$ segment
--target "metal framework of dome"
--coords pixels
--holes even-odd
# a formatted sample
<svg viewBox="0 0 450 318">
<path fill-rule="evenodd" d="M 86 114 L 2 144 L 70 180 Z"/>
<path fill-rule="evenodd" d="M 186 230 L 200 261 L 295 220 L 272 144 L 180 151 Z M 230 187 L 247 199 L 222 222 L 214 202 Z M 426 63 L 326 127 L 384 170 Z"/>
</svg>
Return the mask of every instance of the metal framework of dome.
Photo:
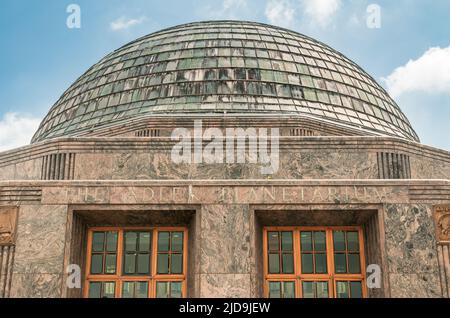
<svg viewBox="0 0 450 318">
<path fill-rule="evenodd" d="M 215 115 L 226 114 L 307 116 L 333 123 L 359 129 L 370 135 L 394 136 L 414 141 L 419 141 L 408 120 L 394 101 L 376 81 L 345 56 L 320 42 L 295 32 L 277 27 L 251 22 L 225 21 L 212 21 L 186 24 L 160 31 L 140 38 L 111 53 L 93 66 L 68 89 L 51 109 L 42 122 L 32 141 L 36 142 L 63 136 L 78 136 L 106 127 L 112 127 L 140 117 L 155 116 L 182 116 L 186 114 L 206 114 Z"/>
</svg>

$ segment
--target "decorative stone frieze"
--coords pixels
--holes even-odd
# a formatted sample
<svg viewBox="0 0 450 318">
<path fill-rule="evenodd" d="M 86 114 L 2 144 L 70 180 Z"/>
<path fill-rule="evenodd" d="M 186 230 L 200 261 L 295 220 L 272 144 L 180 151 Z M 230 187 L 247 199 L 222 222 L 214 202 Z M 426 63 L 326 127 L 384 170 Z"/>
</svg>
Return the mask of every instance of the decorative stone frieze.
<svg viewBox="0 0 450 318">
<path fill-rule="evenodd" d="M 436 233 L 437 241 L 441 244 L 450 244 L 450 204 L 444 205 L 435 206 L 434 213 L 434 217 L 436 228 Z"/>
<path fill-rule="evenodd" d="M 0 246 L 8 245 L 12 245 L 15 243 L 15 239 L 17 219 L 17 207 L 0 207 Z"/>
</svg>

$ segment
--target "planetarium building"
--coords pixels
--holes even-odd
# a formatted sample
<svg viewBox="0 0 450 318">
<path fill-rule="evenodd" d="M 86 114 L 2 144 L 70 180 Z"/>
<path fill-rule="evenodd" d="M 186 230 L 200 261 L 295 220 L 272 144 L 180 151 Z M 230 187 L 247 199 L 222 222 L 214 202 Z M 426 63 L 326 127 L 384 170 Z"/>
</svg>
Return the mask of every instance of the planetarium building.
<svg viewBox="0 0 450 318">
<path fill-rule="evenodd" d="M 255 297 L 300 298 L 450 297 L 450 152 L 422 145 L 402 110 L 376 81 L 348 58 L 324 44 L 292 31 L 258 23 L 231 21 L 189 23 L 144 36 L 107 55 L 73 83 L 49 111 L 28 146 L 0 153 L 0 298 L 19 297 L 165 298 L 170 297 Z"/>
</svg>

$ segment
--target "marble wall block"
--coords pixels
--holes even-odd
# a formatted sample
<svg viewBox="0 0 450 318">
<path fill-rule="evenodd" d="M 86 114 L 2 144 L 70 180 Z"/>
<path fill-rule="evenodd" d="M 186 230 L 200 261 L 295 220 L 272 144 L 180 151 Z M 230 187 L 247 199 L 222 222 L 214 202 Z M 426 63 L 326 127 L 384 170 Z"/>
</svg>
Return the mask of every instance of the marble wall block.
<svg viewBox="0 0 450 318">
<path fill-rule="evenodd" d="M 411 205 L 389 204 L 385 206 L 385 230 L 386 234 L 385 239 L 391 293 L 393 297 L 408 297 L 408 295 L 416 297 L 437 297 L 441 295 L 441 291 L 439 275 L 439 269 L 434 226 L 431 207 L 426 205 Z"/>
<path fill-rule="evenodd" d="M 249 162 L 249 152 L 246 152 L 246 160 L 245 164 L 235 163 L 225 163 L 225 157 L 223 163 L 174 163 L 169 150 L 150 150 L 146 152 L 117 152 L 105 153 L 77 154 L 75 169 L 75 179 L 82 180 L 117 180 L 122 179 L 127 180 L 131 179 L 144 180 L 159 179 L 166 180 L 189 179 L 255 179 L 259 178 L 312 179 L 378 179 L 378 171 L 376 154 L 364 151 L 356 151 L 352 152 L 320 149 L 314 150 L 294 150 L 280 149 L 278 168 L 274 173 L 267 175 L 262 173 L 262 168 L 272 164 L 253 163 Z"/>
<path fill-rule="evenodd" d="M 139 153 L 135 152 L 123 153 L 109 153 L 79 154 L 77 155 L 75 171 L 75 179 L 88 180 L 131 180 L 144 180 L 159 179 L 163 180 L 178 179 L 188 179 L 190 172 L 190 165 L 186 164 L 174 164 L 170 156 L 170 152 L 153 152 Z"/>
<path fill-rule="evenodd" d="M 15 180 L 37 180 L 41 179 L 42 162 L 42 158 L 38 158 L 38 159 L 31 160 L 23 162 L 17 163 L 15 166 L 15 177 L 14 175 Z"/>
<path fill-rule="evenodd" d="M 11 165 L 0 167 L 0 180 L 14 180 L 15 169 L 15 165 L 13 164 Z"/>
<path fill-rule="evenodd" d="M 57 298 L 61 297 L 61 290 L 63 275 L 61 274 L 46 274 L 24 273 L 14 273 L 12 281 L 11 291 L 10 298 Z"/>
<path fill-rule="evenodd" d="M 439 277 L 434 274 L 428 274 L 424 273 L 420 274 L 393 274 L 391 273 L 389 278 L 390 284 L 391 293 L 390 297 L 395 298 L 440 298 L 443 296 L 441 290 Z"/>
<path fill-rule="evenodd" d="M 430 158 L 423 157 L 411 156 L 410 159 L 411 171 L 411 175 L 412 179 L 450 179 L 450 162 L 446 162 L 438 160 L 434 160 Z"/>
<path fill-rule="evenodd" d="M 311 151 L 289 151 L 280 155 L 280 169 L 278 173 L 274 175 L 274 178 L 307 179 L 378 179 L 378 171 L 376 154 L 367 152 L 329 151 L 322 149 Z"/>
<path fill-rule="evenodd" d="M 111 173 L 112 169 L 112 163 L 114 159 L 115 155 L 110 153 L 81 153 L 76 155 L 74 171 L 74 179 L 77 180 L 112 180 L 112 175 Z"/>
<path fill-rule="evenodd" d="M 201 212 L 201 240 L 200 244 L 201 254 L 200 274 L 248 274 L 250 271 L 250 248 L 249 210 L 248 205 L 203 205 Z"/>
<path fill-rule="evenodd" d="M 17 237 L 15 260 L 13 270 L 13 281 L 16 281 L 16 273 L 20 277 L 20 274 L 37 275 L 49 274 L 48 279 L 63 274 L 63 264 L 65 240 L 67 216 L 67 206 L 28 206 L 24 205 L 20 207 L 19 214 Z M 42 282 L 41 277 L 38 282 Z M 17 281 L 14 286 L 18 286 Z"/>
<path fill-rule="evenodd" d="M 200 284 L 201 288 L 200 295 L 201 298 L 250 298 L 250 274 L 200 274 Z"/>
</svg>

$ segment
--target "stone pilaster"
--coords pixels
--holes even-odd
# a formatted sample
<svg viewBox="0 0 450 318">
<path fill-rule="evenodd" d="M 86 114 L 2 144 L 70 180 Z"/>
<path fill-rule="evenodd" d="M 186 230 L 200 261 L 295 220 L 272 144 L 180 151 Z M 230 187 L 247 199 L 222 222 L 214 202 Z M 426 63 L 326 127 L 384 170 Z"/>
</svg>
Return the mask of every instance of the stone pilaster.
<svg viewBox="0 0 450 318">
<path fill-rule="evenodd" d="M 200 297 L 222 297 L 227 298 L 250 297 L 250 288 L 251 282 L 250 267 L 250 257 L 251 253 L 249 219 L 250 217 L 248 205 L 203 205 L 201 211 L 201 241 L 200 250 L 201 258 L 199 270 L 200 286 Z"/>
<path fill-rule="evenodd" d="M 20 206 L 19 215 L 17 241 L 16 247 L 11 290 L 11 297 L 61 297 L 64 255 L 65 238 L 67 217 L 67 206 L 25 206 Z"/>
</svg>

